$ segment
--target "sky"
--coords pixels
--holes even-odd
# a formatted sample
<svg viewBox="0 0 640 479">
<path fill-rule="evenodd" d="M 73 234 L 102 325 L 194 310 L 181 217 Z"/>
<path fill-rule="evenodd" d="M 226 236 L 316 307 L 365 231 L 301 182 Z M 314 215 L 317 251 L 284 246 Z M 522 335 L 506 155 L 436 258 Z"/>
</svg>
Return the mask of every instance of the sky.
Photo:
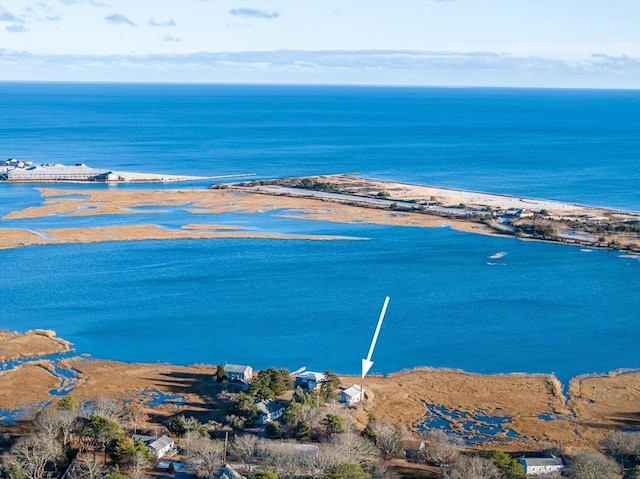
<svg viewBox="0 0 640 479">
<path fill-rule="evenodd" d="M 593 88 L 640 88 L 640 0 L 288 0 L 236 0 L 0 0 L 0 81 L 69 81 L 323 84 Z"/>
</svg>

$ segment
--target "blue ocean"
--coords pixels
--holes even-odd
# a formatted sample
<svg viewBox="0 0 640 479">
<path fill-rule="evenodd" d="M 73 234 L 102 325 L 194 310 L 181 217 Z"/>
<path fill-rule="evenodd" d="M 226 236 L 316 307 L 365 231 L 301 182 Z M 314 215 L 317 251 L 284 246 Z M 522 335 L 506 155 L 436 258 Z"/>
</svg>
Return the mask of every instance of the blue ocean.
<svg viewBox="0 0 640 479">
<path fill-rule="evenodd" d="M 200 222 L 236 224 L 255 231 L 351 236 L 363 241 L 298 241 L 239 239 L 129 242 L 31 247 L 0 251 L 2 277 L 1 330 L 52 329 L 94 358 L 183 364 L 237 362 L 260 368 L 275 366 L 359 374 L 361 358 L 366 357 L 385 295 L 392 297 L 373 355 L 373 372 L 386 373 L 421 366 L 456 368 L 479 373 L 553 372 L 564 382 L 574 375 L 640 367 L 640 259 L 617 252 L 465 234 L 446 228 L 428 229 L 328 223 L 283 218 L 278 214 L 193 215 L 177 207 L 160 216 L 144 210 L 135 215 L 72 218 L 61 216 L 29 220 L 0 219 L 0 228 L 88 227 L 107 224 L 153 223 L 169 228 Z M 42 163 L 80 163 L 113 170 L 190 175 L 246 175 L 248 179 L 352 172 L 387 180 L 517 195 L 635 211 L 640 211 L 640 91 L 209 85 L 0 83 L 0 158 L 17 158 Z M 0 215 L 43 202 L 34 184 L 0 184 Z M 117 188 L 207 188 L 210 180 L 176 185 L 126 185 Z M 508 254 L 490 266 L 488 256 L 501 250 Z M 101 185 L 79 185 L 74 188 L 109 188 Z"/>
</svg>

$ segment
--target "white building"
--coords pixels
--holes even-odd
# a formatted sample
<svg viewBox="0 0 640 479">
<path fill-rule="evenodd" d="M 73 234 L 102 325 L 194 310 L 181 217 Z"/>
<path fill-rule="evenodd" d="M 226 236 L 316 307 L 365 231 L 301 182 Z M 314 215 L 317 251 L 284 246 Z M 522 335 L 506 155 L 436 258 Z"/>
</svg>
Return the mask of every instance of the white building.
<svg viewBox="0 0 640 479">
<path fill-rule="evenodd" d="M 538 475 L 553 472 L 561 472 L 564 467 L 563 459 L 553 456 L 549 457 L 541 457 L 521 458 L 517 461 L 523 466 L 524 470 L 527 475 Z"/>
<path fill-rule="evenodd" d="M 227 379 L 231 381 L 239 381 L 247 383 L 251 380 L 252 376 L 252 370 L 251 366 L 246 365 L 224 364 L 224 369 Z"/>
<path fill-rule="evenodd" d="M 344 404 L 348 406 L 352 406 L 356 404 L 364 399 L 364 391 L 362 386 L 355 384 L 348 388 L 344 389 L 338 393 L 338 398 L 339 402 Z"/>
<path fill-rule="evenodd" d="M 165 435 L 158 437 L 135 434 L 132 438 L 134 442 L 142 442 L 151 452 L 155 461 L 167 457 L 171 457 L 177 453 L 177 449 L 173 439 Z"/>
</svg>

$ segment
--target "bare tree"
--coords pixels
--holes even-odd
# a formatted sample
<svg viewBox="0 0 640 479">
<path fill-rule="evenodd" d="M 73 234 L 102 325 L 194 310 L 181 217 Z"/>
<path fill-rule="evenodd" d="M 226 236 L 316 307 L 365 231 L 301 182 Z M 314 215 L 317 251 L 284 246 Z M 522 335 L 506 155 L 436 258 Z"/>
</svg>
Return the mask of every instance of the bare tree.
<svg viewBox="0 0 640 479">
<path fill-rule="evenodd" d="M 251 462 L 257 453 L 258 439 L 255 435 L 244 434 L 242 435 L 238 435 L 233 438 L 230 444 L 230 448 L 235 457 L 236 457 L 243 462 L 249 474 L 251 473 Z"/>
<path fill-rule="evenodd" d="M 640 459 L 640 432 L 629 432 L 617 431 L 610 434 L 603 439 L 601 443 L 604 448 L 623 465 L 625 457 L 633 458 L 636 460 Z"/>
<path fill-rule="evenodd" d="M 366 466 L 376 463 L 380 460 L 380 452 L 371 441 L 353 433 L 347 433 L 333 436 L 323 449 L 325 455 L 330 455 L 335 458 L 332 465 L 337 465 L 341 463 L 351 463 Z"/>
<path fill-rule="evenodd" d="M 144 402 L 140 396 L 132 393 L 127 399 L 123 407 L 123 411 L 124 415 L 135 435 L 139 426 L 143 423 L 148 420 L 148 415 L 146 411 L 146 407 Z"/>
<path fill-rule="evenodd" d="M 453 464 L 442 476 L 447 479 L 500 479 L 503 475 L 490 459 L 473 456 L 460 456 Z"/>
<path fill-rule="evenodd" d="M 109 469 L 105 467 L 103 463 L 96 461 L 83 462 L 78 461 L 73 471 L 71 478 L 74 479 L 101 479 L 107 476 Z"/>
<path fill-rule="evenodd" d="M 214 441 L 197 433 L 199 432 L 188 431 L 184 438 L 182 444 L 187 453 L 187 459 L 193 464 L 198 477 L 211 477 L 224 463 L 224 445 L 218 441 Z"/>
<path fill-rule="evenodd" d="M 152 464 L 151 462 L 145 454 L 138 450 L 131 459 L 130 468 L 130 475 L 131 479 L 142 479 L 146 477 L 143 471 Z"/>
<path fill-rule="evenodd" d="M 80 415 L 85 417 L 94 416 L 99 416 L 109 420 L 118 424 L 123 428 L 127 427 L 128 420 L 126 411 L 123 403 L 118 401 L 103 399 L 97 399 L 97 400 L 84 404 L 81 409 Z"/>
<path fill-rule="evenodd" d="M 69 441 L 73 426 L 74 421 L 77 416 L 73 411 L 50 407 L 38 413 L 34 421 L 34 426 L 37 432 L 53 439 L 61 438 L 63 445 L 66 445 Z"/>
<path fill-rule="evenodd" d="M 6 466 L 14 466 L 28 479 L 43 479 L 46 465 L 60 457 L 62 453 L 61 446 L 56 440 L 41 434 L 24 437 L 18 440 L 11 449 L 4 457 L 4 462 Z"/>
<path fill-rule="evenodd" d="M 421 458 L 428 462 L 432 462 L 436 464 L 440 467 L 453 463 L 459 454 L 460 447 L 458 443 L 455 439 L 451 438 L 442 430 L 431 430 L 426 436 L 426 443 L 424 449 L 420 453 Z"/>
<path fill-rule="evenodd" d="M 282 479 L 291 479 L 297 476 L 315 476 L 317 472 L 317 454 L 295 449 L 295 443 L 282 443 L 268 442 L 266 447 L 265 462 L 266 468 L 276 473 Z"/>
<path fill-rule="evenodd" d="M 373 428 L 376 440 L 376 445 L 380 450 L 382 455 L 385 460 L 400 456 L 402 452 L 402 435 L 400 429 L 393 423 L 386 421 L 376 421 Z"/>
<path fill-rule="evenodd" d="M 619 477 L 619 466 L 615 461 L 601 453 L 596 451 L 589 451 L 578 454 L 572 458 L 568 467 L 569 477 L 576 479 L 613 479 Z"/>
</svg>

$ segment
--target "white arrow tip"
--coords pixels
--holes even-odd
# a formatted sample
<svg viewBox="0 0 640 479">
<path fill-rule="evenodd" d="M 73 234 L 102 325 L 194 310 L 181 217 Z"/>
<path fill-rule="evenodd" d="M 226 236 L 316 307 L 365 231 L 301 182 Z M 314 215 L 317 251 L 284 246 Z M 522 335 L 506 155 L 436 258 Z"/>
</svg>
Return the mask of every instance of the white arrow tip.
<svg viewBox="0 0 640 479">
<path fill-rule="evenodd" d="M 369 371 L 373 364 L 373 361 L 366 359 L 363 358 L 362 361 L 362 378 L 366 377 L 365 376 Z"/>
</svg>

